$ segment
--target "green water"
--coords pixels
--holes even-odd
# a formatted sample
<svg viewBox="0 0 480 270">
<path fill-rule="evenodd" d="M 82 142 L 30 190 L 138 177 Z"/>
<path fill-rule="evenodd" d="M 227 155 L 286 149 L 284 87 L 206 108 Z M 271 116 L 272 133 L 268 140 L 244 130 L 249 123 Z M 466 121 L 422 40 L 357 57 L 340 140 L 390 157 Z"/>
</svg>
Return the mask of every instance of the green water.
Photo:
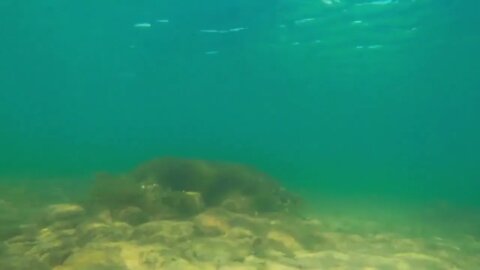
<svg viewBox="0 0 480 270">
<path fill-rule="evenodd" d="M 480 204 L 480 127 L 478 119 L 480 112 L 480 22 L 478 1 L 432 0 L 367 1 L 359 0 L 324 1 L 318 0 L 224 0 L 60 1 L 56 0 L 34 1 L 2 0 L 0 6 L 0 182 L 6 198 L 35 197 L 48 203 L 82 195 L 89 187 L 94 174 L 100 171 L 125 172 L 154 157 L 171 156 L 235 162 L 250 165 L 271 175 L 287 188 L 304 196 L 314 211 L 365 213 L 373 205 L 386 207 L 382 212 L 394 217 L 405 210 L 430 206 L 452 209 L 441 217 L 447 220 L 463 217 L 469 223 Z M 42 200 L 44 191 L 58 188 L 63 190 Z M 30 187 L 31 191 L 22 191 L 21 186 Z"/>
</svg>

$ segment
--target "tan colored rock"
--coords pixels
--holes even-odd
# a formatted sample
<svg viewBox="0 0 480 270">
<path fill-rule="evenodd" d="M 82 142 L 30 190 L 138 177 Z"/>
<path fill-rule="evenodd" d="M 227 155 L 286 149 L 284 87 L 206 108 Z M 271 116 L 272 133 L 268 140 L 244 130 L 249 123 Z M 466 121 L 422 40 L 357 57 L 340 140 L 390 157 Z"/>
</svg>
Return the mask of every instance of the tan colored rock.
<svg viewBox="0 0 480 270">
<path fill-rule="evenodd" d="M 227 223 L 226 219 L 218 215 L 211 213 L 203 213 L 194 218 L 194 222 L 197 229 L 201 234 L 211 236 L 225 235 L 231 228 L 229 224 Z"/>
<path fill-rule="evenodd" d="M 184 191 L 182 196 L 178 203 L 178 210 L 184 210 L 186 215 L 191 215 L 199 213 L 205 209 L 205 204 L 202 197 L 201 193 L 197 192 L 189 191 Z"/>
<path fill-rule="evenodd" d="M 113 222 L 109 224 L 106 224 L 98 222 L 94 222 L 92 223 L 86 223 L 79 227 L 78 232 L 79 239 L 80 244 L 84 244 L 94 242 L 115 242 L 129 240 L 133 232 L 133 227 L 126 223 L 122 222 Z"/>
<path fill-rule="evenodd" d="M 171 259 L 167 261 L 166 260 L 161 269 L 164 270 L 193 270 L 202 269 L 204 268 L 199 268 L 194 264 L 182 258 L 171 258 Z M 213 270 L 215 268 L 209 268 Z"/>
<path fill-rule="evenodd" d="M 119 211 L 117 215 L 117 219 L 120 221 L 125 222 L 131 225 L 136 225 L 141 224 L 147 221 L 148 217 L 146 213 L 141 209 L 139 207 L 129 206 Z"/>
<path fill-rule="evenodd" d="M 402 261 L 406 262 L 414 269 L 425 269 L 446 270 L 455 269 L 453 265 L 443 260 L 436 257 L 425 254 L 412 252 L 405 253 L 401 253 L 395 254 L 395 258 L 401 259 Z"/>
<path fill-rule="evenodd" d="M 145 223 L 137 227 L 133 233 L 132 240 L 141 243 L 153 243 L 174 244 L 180 242 L 186 241 L 191 237 L 194 232 L 194 226 L 192 222 L 184 221 L 153 221 L 151 222 Z"/>
<path fill-rule="evenodd" d="M 106 269 L 125 270 L 129 270 L 127 267 L 120 254 L 121 249 L 117 247 L 101 246 L 89 246 L 91 247 L 86 247 L 79 250 L 69 257 L 62 266 L 58 266 L 53 270 L 83 270 Z"/>
<path fill-rule="evenodd" d="M 273 230 L 275 231 L 271 231 L 266 235 L 266 239 L 271 242 L 275 245 L 280 245 L 284 248 L 290 250 L 291 252 L 295 252 L 303 250 L 303 248 L 301 244 L 292 236 L 284 232 Z"/>
<path fill-rule="evenodd" d="M 13 238 L 6 242 L 7 243 L 8 253 L 12 256 L 22 256 L 33 259 L 44 265 L 53 266 L 60 265 L 71 253 L 75 246 L 75 230 L 54 231 L 49 228 L 43 228 L 34 235 L 24 235 Z"/>
<path fill-rule="evenodd" d="M 245 260 L 245 258 L 251 254 L 251 245 L 249 241 L 231 240 L 224 237 L 216 237 L 214 238 L 201 238 L 185 243 L 180 247 L 185 258 L 193 261 L 212 262 L 221 265 L 232 262 L 241 262 Z"/>
<path fill-rule="evenodd" d="M 243 262 L 233 262 L 224 264 L 218 266 L 217 270 L 258 270 L 260 266 L 261 265 L 250 264 Z M 260 268 L 263 269 L 265 268 Z"/>
<path fill-rule="evenodd" d="M 0 269 L 5 270 L 28 270 L 32 269 L 37 270 L 51 270 L 52 268 L 48 265 L 38 260 L 38 258 L 28 256 L 24 254 L 20 255 L 12 255 L 8 254 L 8 256 L 0 253 L 2 256 L 0 260 Z"/>
<path fill-rule="evenodd" d="M 273 261 L 267 261 L 262 269 L 267 270 L 295 270 L 299 269 L 298 267 L 286 265 Z"/>
<path fill-rule="evenodd" d="M 78 205 L 72 204 L 55 204 L 47 207 L 45 213 L 45 217 L 47 221 L 52 222 L 63 220 L 79 218 L 83 217 L 85 213 L 85 209 L 82 207 Z"/>
<path fill-rule="evenodd" d="M 253 241 L 254 238 L 256 237 L 253 232 L 247 229 L 239 227 L 234 227 L 227 231 L 225 237 L 233 239 L 250 239 Z"/>
<path fill-rule="evenodd" d="M 301 267 L 303 269 L 337 269 L 333 267 L 342 267 L 348 264 L 352 259 L 350 255 L 342 252 L 331 250 L 315 252 L 301 252 L 297 253 L 295 259 Z M 362 264 L 356 263 L 354 269 L 361 269 Z M 347 267 L 346 267 L 346 270 L 352 269 Z"/>
<path fill-rule="evenodd" d="M 94 218 L 95 221 L 98 222 L 108 224 L 113 222 L 112 214 L 110 210 L 104 210 L 97 213 L 97 214 Z"/>
<path fill-rule="evenodd" d="M 229 196 L 222 201 L 221 206 L 229 211 L 235 212 L 238 213 L 253 213 L 254 210 L 253 207 L 251 198 L 247 197 L 248 196 L 237 195 L 231 194 L 233 195 Z"/>
</svg>

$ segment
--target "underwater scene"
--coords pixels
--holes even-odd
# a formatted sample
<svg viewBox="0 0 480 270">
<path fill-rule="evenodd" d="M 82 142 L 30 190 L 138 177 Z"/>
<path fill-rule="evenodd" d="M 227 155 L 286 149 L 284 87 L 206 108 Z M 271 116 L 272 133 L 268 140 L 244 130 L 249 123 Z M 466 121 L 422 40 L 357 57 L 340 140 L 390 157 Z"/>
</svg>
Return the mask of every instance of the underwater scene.
<svg viewBox="0 0 480 270">
<path fill-rule="evenodd" d="M 0 270 L 439 270 L 480 270 L 480 1 L 471 0 L 138 0 L 70 1 L 50 0 L 32 1 L 0 0 Z"/>
</svg>

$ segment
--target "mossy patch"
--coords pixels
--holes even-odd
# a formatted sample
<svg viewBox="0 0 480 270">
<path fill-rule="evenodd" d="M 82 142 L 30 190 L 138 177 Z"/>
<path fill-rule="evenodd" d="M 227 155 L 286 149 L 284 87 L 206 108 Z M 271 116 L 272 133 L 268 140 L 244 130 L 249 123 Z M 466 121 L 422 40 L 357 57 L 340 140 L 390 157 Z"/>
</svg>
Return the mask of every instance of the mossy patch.
<svg viewBox="0 0 480 270">
<path fill-rule="evenodd" d="M 173 158 L 161 158 L 143 164 L 131 172 L 126 174 L 117 176 L 106 174 L 99 174 L 92 191 L 92 205 L 112 210 L 114 215 L 125 212 L 121 209 L 132 207 L 136 207 L 152 217 L 172 218 L 187 217 L 195 215 L 210 207 L 227 206 L 232 211 L 255 213 L 278 212 L 287 212 L 298 206 L 298 198 L 281 187 L 278 182 L 267 175 L 249 167 L 237 164 Z"/>
</svg>

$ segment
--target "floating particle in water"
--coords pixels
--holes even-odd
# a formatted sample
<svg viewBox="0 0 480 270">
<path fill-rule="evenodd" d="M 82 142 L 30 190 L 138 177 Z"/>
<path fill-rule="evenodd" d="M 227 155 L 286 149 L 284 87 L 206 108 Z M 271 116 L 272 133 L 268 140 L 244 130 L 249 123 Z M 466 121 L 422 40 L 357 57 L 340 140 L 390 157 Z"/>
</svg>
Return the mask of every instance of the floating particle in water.
<svg viewBox="0 0 480 270">
<path fill-rule="evenodd" d="M 373 44 L 375 45 L 370 45 L 366 46 L 362 45 L 358 45 L 354 48 L 359 49 L 379 49 L 384 47 L 383 45 L 377 44 Z"/>
<path fill-rule="evenodd" d="M 353 26 L 354 25 L 363 24 L 363 21 L 361 20 L 354 20 L 356 21 L 352 21 Z"/>
<path fill-rule="evenodd" d="M 210 29 L 203 29 L 201 30 L 200 31 L 200 32 L 205 33 L 218 33 L 218 30 Z"/>
<path fill-rule="evenodd" d="M 151 23 L 147 23 L 145 22 L 143 23 L 138 23 L 134 24 L 134 27 L 139 28 L 150 28 L 152 26 Z"/>
<path fill-rule="evenodd" d="M 157 19 L 156 22 L 159 23 L 169 23 L 170 22 L 169 19 Z"/>
<path fill-rule="evenodd" d="M 242 27 L 238 27 L 236 28 L 232 28 L 227 31 L 231 32 L 237 32 L 247 30 L 247 28 Z"/>
<path fill-rule="evenodd" d="M 391 4 L 398 3 L 398 0 L 376 0 L 376 1 L 361 3 L 356 4 L 356 6 L 360 6 L 373 5 L 387 5 Z"/>
<path fill-rule="evenodd" d="M 339 4 L 340 2 L 340 0 L 322 0 L 323 3 L 327 5 Z"/>
<path fill-rule="evenodd" d="M 300 19 L 293 22 L 298 25 L 312 22 L 316 20 L 315 18 L 303 18 L 305 19 Z"/>
<path fill-rule="evenodd" d="M 379 45 L 375 44 L 376 45 L 370 45 L 366 48 L 371 49 L 378 49 L 383 48 L 383 45 Z"/>
<path fill-rule="evenodd" d="M 292 45 L 295 46 L 301 45 L 300 44 L 300 42 L 292 42 Z"/>
<path fill-rule="evenodd" d="M 213 51 L 206 51 L 205 54 L 208 55 L 215 55 L 219 53 L 219 51 L 211 50 Z"/>
<path fill-rule="evenodd" d="M 200 32 L 204 33 L 217 34 L 224 34 L 230 32 L 226 30 L 207 29 L 202 29 L 204 30 L 200 30 Z"/>
</svg>

